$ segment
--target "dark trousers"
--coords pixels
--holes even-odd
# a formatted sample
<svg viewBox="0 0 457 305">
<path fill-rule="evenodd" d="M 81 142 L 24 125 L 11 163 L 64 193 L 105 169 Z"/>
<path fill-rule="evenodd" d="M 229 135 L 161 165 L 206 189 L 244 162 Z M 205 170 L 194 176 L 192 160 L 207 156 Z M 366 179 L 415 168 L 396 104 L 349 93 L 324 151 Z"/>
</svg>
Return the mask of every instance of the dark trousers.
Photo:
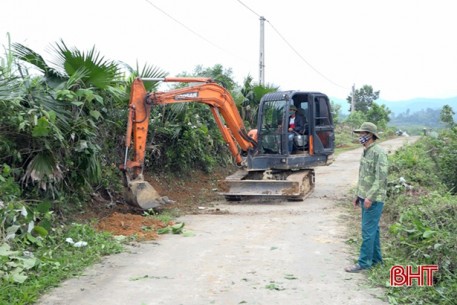
<svg viewBox="0 0 457 305">
<path fill-rule="evenodd" d="M 293 144 L 294 146 L 293 142 L 295 134 L 296 133 L 289 133 L 288 136 L 288 147 L 289 153 L 292 153 L 293 149 Z"/>
<path fill-rule="evenodd" d="M 382 262 L 382 257 L 380 243 L 380 236 L 379 223 L 381 216 L 384 204 L 383 202 L 373 202 L 370 208 L 365 208 L 363 203 L 363 199 L 359 199 L 359 203 L 362 209 L 362 243 L 360 251 L 359 261 L 358 262 L 361 267 L 365 269 Z"/>
</svg>

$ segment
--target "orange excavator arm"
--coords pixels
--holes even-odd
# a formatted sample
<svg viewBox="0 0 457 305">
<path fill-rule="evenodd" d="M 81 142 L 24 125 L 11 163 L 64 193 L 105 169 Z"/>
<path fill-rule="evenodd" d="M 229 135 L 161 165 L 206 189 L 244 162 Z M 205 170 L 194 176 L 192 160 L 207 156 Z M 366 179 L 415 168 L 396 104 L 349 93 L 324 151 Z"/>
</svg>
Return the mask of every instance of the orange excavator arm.
<svg viewBox="0 0 457 305">
<path fill-rule="evenodd" d="M 249 135 L 245 128 L 241 117 L 234 101 L 231 95 L 226 89 L 207 78 L 177 78 L 148 79 L 168 82 L 172 82 L 199 83 L 199 84 L 184 88 L 172 90 L 165 92 L 158 92 L 148 93 L 146 90 L 142 80 L 138 78 L 133 81 L 130 98 L 128 121 L 125 148 L 126 150 L 124 164 L 121 168 L 125 171 L 129 169 L 133 171 L 133 176 L 135 177 L 141 174 L 145 155 L 147 136 L 149 125 L 150 108 L 154 105 L 162 105 L 187 102 L 194 102 L 206 104 L 209 106 L 217 125 L 221 132 L 224 139 L 227 143 L 230 151 L 234 158 L 237 164 L 241 164 L 243 160 L 239 148 L 244 152 L 256 146 L 256 133 L 251 131 Z M 132 138 L 134 146 L 134 153 L 133 160 L 128 160 L 128 150 L 131 145 Z M 221 115 L 224 120 L 222 122 Z"/>
</svg>

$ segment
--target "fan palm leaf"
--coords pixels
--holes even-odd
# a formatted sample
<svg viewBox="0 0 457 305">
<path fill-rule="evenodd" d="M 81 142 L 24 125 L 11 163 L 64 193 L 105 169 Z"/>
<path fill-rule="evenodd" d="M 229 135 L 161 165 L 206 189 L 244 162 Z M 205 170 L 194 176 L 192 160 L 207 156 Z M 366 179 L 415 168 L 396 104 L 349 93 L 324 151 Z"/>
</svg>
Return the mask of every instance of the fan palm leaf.
<svg viewBox="0 0 457 305">
<path fill-rule="evenodd" d="M 3 78 L 1 72 L 0 75 L 0 102 L 1 100 L 5 101 L 8 100 L 10 101 L 18 98 L 20 95 L 18 88 L 20 85 L 19 79 L 16 77 L 11 77 Z"/>
<path fill-rule="evenodd" d="M 62 172 L 59 167 L 57 162 L 51 151 L 42 151 L 34 156 L 28 165 L 22 180 L 26 184 L 31 182 L 34 183 L 38 183 L 43 190 L 47 190 L 47 183 L 53 183 L 60 182 L 63 178 Z"/>
<path fill-rule="evenodd" d="M 82 67 L 80 68 L 70 75 L 66 83 L 62 84 L 63 88 L 70 89 L 77 89 L 81 87 L 84 87 L 84 79 L 88 76 L 90 72 L 89 71 L 86 67 Z"/>
<path fill-rule="evenodd" d="M 135 68 L 123 62 L 119 63 L 129 72 L 129 76 L 127 80 L 127 86 L 129 89 L 132 83 L 134 79 L 138 77 L 143 78 L 164 78 L 167 74 L 165 71 L 158 67 L 146 63 L 141 68 L 137 60 Z M 156 90 L 159 84 L 159 81 L 144 81 L 144 84 L 147 91 L 151 91 Z"/>
<path fill-rule="evenodd" d="M 118 67 L 115 62 L 107 60 L 93 47 L 92 49 L 87 52 L 81 52 L 80 50 L 73 48 L 68 48 L 66 44 L 62 40 L 54 46 L 55 56 L 53 64 L 63 70 L 60 72 L 68 77 L 70 77 L 82 70 L 85 71 L 84 75 L 80 74 L 79 76 L 82 76 L 82 80 L 87 87 L 92 86 L 99 89 L 105 89 L 118 79 L 120 75 Z"/>
<path fill-rule="evenodd" d="M 13 53 L 17 58 L 34 66 L 43 73 L 45 77 L 49 79 L 51 82 L 55 82 L 59 83 L 64 80 L 64 76 L 57 70 L 49 66 L 40 54 L 39 54 L 27 47 L 19 43 L 13 43 Z"/>
<path fill-rule="evenodd" d="M 261 85 L 255 85 L 252 90 L 254 94 L 256 103 L 259 104 L 261 99 L 265 94 L 275 92 L 279 89 L 279 87 L 272 85 L 269 84 L 265 86 Z"/>
<path fill-rule="evenodd" d="M 70 117 L 71 115 L 66 106 L 54 97 L 54 91 L 49 89 L 46 85 L 48 83 L 41 77 L 27 77 L 27 81 L 22 82 L 22 85 L 16 88 L 17 94 L 21 95 L 22 104 L 26 106 L 26 108 L 42 109 L 47 112 L 52 112 L 56 114 L 56 119 L 60 128 L 68 130 Z"/>
</svg>

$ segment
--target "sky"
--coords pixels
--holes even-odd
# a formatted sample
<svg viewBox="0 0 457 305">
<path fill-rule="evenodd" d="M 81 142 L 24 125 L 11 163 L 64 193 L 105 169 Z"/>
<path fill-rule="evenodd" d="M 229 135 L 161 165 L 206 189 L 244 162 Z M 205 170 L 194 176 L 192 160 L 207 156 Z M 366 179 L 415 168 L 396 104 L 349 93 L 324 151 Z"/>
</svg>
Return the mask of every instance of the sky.
<svg viewBox="0 0 457 305">
<path fill-rule="evenodd" d="M 445 98 L 457 96 L 457 22 L 454 0 L 288 0 L 276 1 L 254 0 L 44 0 L 1 0 L 0 46 L 7 46 L 7 33 L 10 33 L 12 42 L 22 43 L 45 57 L 50 57 L 52 46 L 62 39 L 69 46 L 86 52 L 94 46 L 106 59 L 123 61 L 132 66 L 146 63 L 159 67 L 173 76 L 183 72 L 192 72 L 196 66 L 211 67 L 217 64 L 232 70 L 235 81 L 240 85 L 249 74 L 259 82 L 260 15 L 266 19 L 264 26 L 265 56 L 265 82 L 285 90 L 320 91 L 334 98 L 344 99 L 350 94 L 353 84 L 356 89 L 369 84 L 375 90 L 380 90 L 380 99 L 394 101 L 421 98 Z"/>
</svg>

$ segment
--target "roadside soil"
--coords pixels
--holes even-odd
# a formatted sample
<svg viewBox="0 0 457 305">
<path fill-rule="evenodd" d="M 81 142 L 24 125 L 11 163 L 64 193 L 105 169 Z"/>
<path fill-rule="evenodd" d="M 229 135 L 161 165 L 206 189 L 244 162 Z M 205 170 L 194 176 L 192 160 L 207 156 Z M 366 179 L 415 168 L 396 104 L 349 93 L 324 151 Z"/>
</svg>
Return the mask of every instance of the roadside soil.
<svg viewBox="0 0 457 305">
<path fill-rule="evenodd" d="M 39 305 L 83 305 L 88 304 L 150 305 L 161 304 L 165 305 L 240 304 L 289 304 L 293 305 L 310 304 L 385 304 L 382 300 L 383 289 L 368 287 L 365 273 L 351 274 L 342 271 L 345 266 L 354 262 L 356 255 L 348 244 L 348 221 L 353 213 L 360 213 L 348 208 L 352 200 L 346 196 L 357 181 L 359 159 L 363 150 L 357 149 L 340 154 L 331 166 L 316 168 L 316 187 L 313 193 L 302 202 L 292 202 L 276 200 L 250 200 L 234 204 L 215 199 L 206 204 L 182 203 L 178 202 L 171 208 L 180 210 L 182 215 L 176 222 L 184 222 L 187 234 L 175 235 L 161 235 L 158 239 L 130 245 L 124 253 L 107 257 L 100 263 L 86 270 L 82 276 L 65 281 L 62 285 L 41 298 Z M 184 199 L 203 193 L 216 196 L 216 179 L 208 176 L 208 183 L 196 183 L 194 193 L 188 189 L 183 194 Z M 395 149 L 417 138 L 395 138 L 381 144 L 387 151 L 393 153 Z M 173 199 L 177 192 L 166 194 L 167 182 L 163 181 L 163 189 L 153 183 L 161 193 Z M 119 219 L 112 221 L 120 224 Z M 113 213 L 103 219 L 109 219 Z"/>
<path fill-rule="evenodd" d="M 220 167 L 217 171 L 210 174 L 200 171 L 196 171 L 189 177 L 176 176 L 161 174 L 154 176 L 146 176 L 145 179 L 163 196 L 167 196 L 175 202 L 165 205 L 161 212 L 166 212 L 173 216 L 179 216 L 193 214 L 205 214 L 212 213 L 216 214 L 225 213 L 216 206 L 217 201 L 221 200 L 221 196 L 218 194 L 217 181 L 222 180 L 229 175 L 238 169 L 234 166 Z M 114 235 L 133 236 L 140 241 L 151 240 L 157 239 L 158 235 L 155 230 L 174 224 L 172 222 L 167 224 L 144 217 L 145 211 L 139 208 L 131 206 L 122 199 L 118 199 L 107 195 L 94 194 L 91 201 L 85 209 L 72 215 L 71 221 L 81 223 L 92 223 L 96 220 L 95 228 L 101 231 L 108 231 Z"/>
</svg>

